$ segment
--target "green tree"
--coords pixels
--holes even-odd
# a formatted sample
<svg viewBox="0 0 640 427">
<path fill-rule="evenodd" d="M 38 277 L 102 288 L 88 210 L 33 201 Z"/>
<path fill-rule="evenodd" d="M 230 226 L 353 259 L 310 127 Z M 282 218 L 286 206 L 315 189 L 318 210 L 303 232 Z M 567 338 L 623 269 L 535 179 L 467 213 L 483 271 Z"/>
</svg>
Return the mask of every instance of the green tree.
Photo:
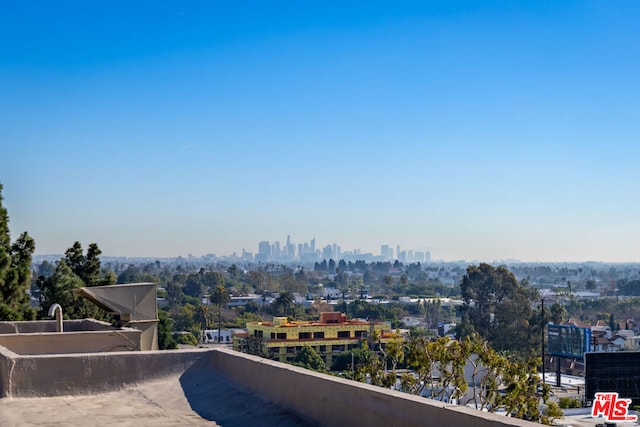
<svg viewBox="0 0 640 427">
<path fill-rule="evenodd" d="M 414 381 L 405 376 L 401 381 L 403 390 L 417 394 L 424 395 L 433 399 L 444 401 L 461 398 L 468 388 L 464 375 L 464 369 L 470 353 L 470 348 L 462 344 L 463 342 L 452 340 L 445 336 L 434 341 L 423 338 L 415 338 L 409 342 L 406 354 L 407 365 L 413 368 L 417 376 Z"/>
<path fill-rule="evenodd" d="M 233 325 L 237 328 L 246 328 L 247 322 L 260 322 L 264 320 L 258 315 L 252 312 L 245 311 L 245 312 L 235 318 Z"/>
<path fill-rule="evenodd" d="M 616 282 L 616 287 L 619 289 L 618 294 L 621 295 L 637 296 L 640 295 L 640 280 L 634 279 L 636 280 L 631 280 L 621 279 Z"/>
<path fill-rule="evenodd" d="M 232 264 L 229 268 L 228 266 L 227 272 L 232 278 L 237 279 L 239 274 L 239 270 L 236 264 Z"/>
<path fill-rule="evenodd" d="M 177 345 L 175 341 L 172 337 L 171 319 L 168 317 L 167 313 L 163 310 L 159 310 L 158 313 L 159 320 L 158 327 L 158 345 L 160 350 L 169 349 L 176 349 Z"/>
<path fill-rule="evenodd" d="M 283 317 L 287 317 L 288 309 L 294 304 L 294 300 L 293 295 L 289 292 L 281 292 L 277 298 L 272 303 L 276 312 L 281 312 Z"/>
<path fill-rule="evenodd" d="M 384 290 L 386 292 L 390 291 L 391 288 L 394 282 L 393 277 L 389 275 L 385 275 L 383 278 Z"/>
<path fill-rule="evenodd" d="M 37 273 L 38 277 L 42 276 L 46 277 L 50 277 L 54 273 L 55 269 L 55 264 L 45 260 L 38 266 L 38 270 Z"/>
<path fill-rule="evenodd" d="M 185 284 L 183 288 L 183 292 L 188 295 L 194 297 L 198 298 L 202 295 L 203 289 L 203 276 L 199 274 L 189 274 L 186 279 Z"/>
<path fill-rule="evenodd" d="M 609 326 L 611 331 L 614 332 L 618 330 L 619 330 L 619 328 L 617 323 L 615 320 L 614 315 L 612 312 L 609 317 Z"/>
<path fill-rule="evenodd" d="M 35 242 L 25 231 L 12 245 L 8 225 L 9 219 L 7 210 L 3 207 L 2 184 L 0 184 L 0 320 L 31 320 L 35 318 L 35 311 L 30 306 L 30 301 L 28 293 L 31 281 L 31 261 L 32 255 L 35 250 Z"/>
<path fill-rule="evenodd" d="M 140 267 L 132 264 L 119 274 L 115 283 L 122 284 L 126 283 L 147 282 L 152 282 L 157 280 L 154 276 L 142 271 Z"/>
<path fill-rule="evenodd" d="M 360 348 L 340 353 L 333 361 L 331 368 L 333 371 L 362 370 L 363 367 L 373 364 L 377 356 L 374 352 L 370 350 L 365 339 L 362 349 Z"/>
<path fill-rule="evenodd" d="M 5 320 L 33 320 L 35 317 L 35 310 L 31 308 L 29 295 L 27 292 L 30 287 L 31 277 L 31 272 L 30 267 L 32 254 L 35 249 L 35 244 L 32 238 L 25 231 L 10 248 L 11 253 L 9 267 L 0 279 L 0 319 Z"/>
<path fill-rule="evenodd" d="M 172 279 L 167 282 L 165 287 L 166 293 L 167 291 L 167 296 L 171 305 L 175 305 L 179 304 L 182 300 L 184 296 L 180 283 L 175 281 Z"/>
<path fill-rule="evenodd" d="M 296 292 L 302 294 L 306 293 L 307 289 L 306 281 L 301 281 L 294 275 L 292 271 L 288 270 L 284 274 L 280 276 L 280 285 L 282 289 L 286 292 L 291 293 Z"/>
<path fill-rule="evenodd" d="M 392 370 L 395 371 L 399 364 L 403 364 L 405 357 L 405 352 L 406 346 L 405 337 L 398 328 L 396 331 L 391 333 L 391 338 L 392 340 L 388 342 L 385 348 L 386 353 L 388 358 L 390 359 Z"/>
<path fill-rule="evenodd" d="M 560 397 L 558 401 L 558 404 L 561 409 L 566 409 L 579 408 L 582 406 L 580 400 L 576 398 L 564 397 Z"/>
<path fill-rule="evenodd" d="M 305 267 L 302 267 L 294 274 L 295 280 L 301 283 L 302 284 L 306 284 L 307 280 L 306 274 L 304 268 Z"/>
<path fill-rule="evenodd" d="M 262 337 L 250 335 L 243 339 L 243 345 L 247 353 L 258 356 L 267 358 L 268 356 L 263 345 L 263 339 Z"/>
<path fill-rule="evenodd" d="M 223 286 L 225 283 L 224 277 L 221 273 L 217 272 L 204 272 L 202 283 L 206 287 L 208 291 L 218 286 Z"/>
<path fill-rule="evenodd" d="M 178 344 L 181 344 L 193 346 L 197 346 L 198 344 L 198 340 L 194 334 L 192 333 L 182 333 L 177 336 L 176 340 Z"/>
<path fill-rule="evenodd" d="M 101 280 L 101 264 L 99 256 L 102 252 L 96 243 L 92 243 L 88 246 L 86 257 L 83 253 L 83 248 L 77 240 L 65 253 L 65 262 L 71 269 L 84 283 L 88 287 L 116 283 L 106 283 Z"/>
<path fill-rule="evenodd" d="M 507 386 L 505 391 L 496 401 L 495 406 L 502 406 L 508 414 L 518 418 L 541 422 L 545 421 L 543 417 L 544 414 L 540 411 L 540 398 L 538 394 L 538 390 L 540 386 L 540 379 L 537 372 L 540 360 L 531 358 L 523 361 L 513 361 L 507 364 L 502 376 L 502 383 Z"/>
<path fill-rule="evenodd" d="M 550 310 L 551 318 L 551 322 L 555 324 L 559 324 L 562 323 L 565 318 L 567 314 L 567 310 L 560 304 L 556 302 L 551 306 Z"/>
<path fill-rule="evenodd" d="M 537 299 L 536 291 L 525 284 L 519 283 L 514 274 L 504 267 L 494 267 L 488 264 L 483 263 L 477 266 L 473 265 L 468 267 L 467 271 L 460 284 L 461 291 L 464 304 L 462 308 L 463 320 L 468 319 L 472 327 L 498 351 L 513 351 L 522 355 L 526 355 L 539 346 L 539 337 L 530 326 L 533 317 L 532 302 Z M 458 331 L 468 328 L 468 325 L 461 325 Z"/>
<path fill-rule="evenodd" d="M 503 410 L 512 416 L 551 425 L 553 419 L 563 415 L 554 403 L 549 402 L 545 411 L 540 410 L 540 397 L 545 403 L 549 396 L 549 388 L 542 385 L 536 370 L 540 363 L 540 358 L 511 359 L 492 348 L 489 343 L 477 334 L 473 334 L 461 340 L 451 340 L 446 337 L 433 341 L 422 338 L 412 338 L 407 346 L 406 355 L 407 364 L 414 370 L 415 375 L 403 375 L 401 379 L 402 390 L 440 400 L 456 399 L 463 405 L 472 404 L 478 409 L 492 412 Z M 472 389 L 467 393 L 469 383 Z M 470 377 L 465 377 L 465 371 Z"/>
<path fill-rule="evenodd" d="M 268 282 L 268 278 L 266 277 L 266 273 L 258 270 L 249 271 L 248 276 L 249 283 L 253 286 L 256 292 L 260 292 L 266 289 Z"/>
<path fill-rule="evenodd" d="M 230 300 L 230 295 L 224 286 L 220 285 L 213 290 L 210 296 L 210 300 L 213 304 L 217 305 L 218 311 L 218 333 L 217 342 L 220 343 L 221 341 L 221 315 L 222 307 L 227 304 Z"/>
<path fill-rule="evenodd" d="M 61 306 L 65 318 L 75 319 L 91 317 L 96 318 L 103 318 L 98 312 L 98 308 L 83 298 L 76 295 L 73 291 L 85 286 L 85 284 L 80 277 L 76 275 L 63 259 L 57 262 L 56 268 L 53 275 L 49 278 L 37 281 L 40 288 L 40 304 L 41 310 L 39 314 L 39 318 L 48 318 L 48 308 L 55 303 Z"/>
<path fill-rule="evenodd" d="M 39 314 L 40 319 L 48 317 L 48 307 L 54 303 L 60 304 L 66 317 L 71 319 L 88 318 L 94 318 L 100 320 L 107 320 L 111 317 L 103 310 L 81 297 L 74 295 L 73 290 L 82 287 L 86 287 L 115 284 L 116 280 L 115 273 L 111 272 L 102 276 L 100 259 L 101 251 L 96 243 L 90 243 L 85 256 L 80 243 L 76 241 L 65 253 L 65 257 L 56 263 L 56 269 L 52 277 L 38 279 L 38 286 L 40 290 L 40 302 L 41 310 Z"/>
<path fill-rule="evenodd" d="M 443 318 L 442 308 L 441 304 L 440 299 L 436 299 L 432 302 L 424 300 L 423 306 L 425 313 L 425 317 L 428 328 L 436 328 Z"/>
<path fill-rule="evenodd" d="M 308 369 L 321 372 L 326 370 L 325 364 L 323 360 L 313 348 L 308 345 L 304 345 L 300 351 L 296 355 L 294 360 L 294 364 Z"/>
<path fill-rule="evenodd" d="M 196 309 L 194 305 L 187 303 L 182 306 L 174 313 L 172 317 L 173 323 L 173 329 L 180 332 L 187 331 L 191 330 L 194 326 L 195 321 L 194 318 L 196 314 Z"/>
<path fill-rule="evenodd" d="M 200 325 L 202 340 L 205 336 L 205 330 L 207 329 L 211 319 L 211 314 L 207 305 L 199 305 L 196 309 L 194 316 L 194 320 Z"/>
<path fill-rule="evenodd" d="M 109 271 L 105 272 L 101 280 L 101 284 L 104 285 L 115 285 L 117 282 L 118 277 L 116 273 L 113 271 Z"/>
</svg>

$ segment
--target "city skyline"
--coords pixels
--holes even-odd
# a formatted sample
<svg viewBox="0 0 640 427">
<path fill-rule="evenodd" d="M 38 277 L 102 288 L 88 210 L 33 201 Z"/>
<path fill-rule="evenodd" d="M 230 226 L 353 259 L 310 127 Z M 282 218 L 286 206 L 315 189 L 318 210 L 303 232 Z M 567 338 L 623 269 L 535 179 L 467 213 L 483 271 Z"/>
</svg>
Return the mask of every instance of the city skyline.
<svg viewBox="0 0 640 427">
<path fill-rule="evenodd" d="M 159 1 L 150 5 L 116 1 L 106 5 L 83 2 L 8 4 L 0 18 L 0 116 L 0 178 L 13 241 L 25 230 L 36 240 L 36 254 L 61 254 L 75 242 L 97 243 L 106 256 L 153 257 L 257 252 L 257 241 L 276 241 L 287 235 L 338 243 L 345 249 L 378 253 L 382 244 L 431 252 L 433 259 L 486 261 L 516 259 L 528 262 L 640 262 L 639 144 L 640 50 L 637 32 L 640 4 L 627 0 L 610 4 L 594 1 L 541 2 L 409 1 L 391 5 L 387 2 L 249 2 L 237 3 Z"/>
<path fill-rule="evenodd" d="M 231 254 L 240 258 L 252 261 L 254 260 L 263 262 L 274 261 L 304 261 L 308 262 L 333 259 L 338 260 L 344 258 L 351 260 L 363 259 L 368 261 L 374 259 L 383 261 L 398 260 L 402 262 L 427 262 L 431 260 L 430 251 L 409 249 L 396 245 L 395 250 L 389 245 L 385 244 L 380 245 L 379 252 L 364 251 L 358 248 L 343 249 L 341 245 L 335 242 L 322 245 L 316 245 L 316 237 L 312 238 L 309 242 L 294 242 L 288 234 L 286 240 L 283 244 L 278 240 L 272 242 L 265 240 L 258 242 L 257 252 L 247 251 L 244 247 L 241 254 Z"/>
</svg>

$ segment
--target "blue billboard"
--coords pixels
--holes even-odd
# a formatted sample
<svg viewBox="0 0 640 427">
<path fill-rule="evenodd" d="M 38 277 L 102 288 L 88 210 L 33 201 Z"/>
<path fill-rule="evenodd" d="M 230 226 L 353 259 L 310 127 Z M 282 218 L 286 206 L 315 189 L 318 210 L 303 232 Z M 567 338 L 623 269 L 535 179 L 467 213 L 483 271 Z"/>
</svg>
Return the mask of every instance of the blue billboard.
<svg viewBox="0 0 640 427">
<path fill-rule="evenodd" d="M 591 335 L 591 330 L 588 328 L 583 328 L 574 326 L 553 324 L 548 324 L 547 329 L 548 347 L 547 354 L 564 357 L 579 358 L 584 358 L 584 354 L 590 351 Z"/>
</svg>

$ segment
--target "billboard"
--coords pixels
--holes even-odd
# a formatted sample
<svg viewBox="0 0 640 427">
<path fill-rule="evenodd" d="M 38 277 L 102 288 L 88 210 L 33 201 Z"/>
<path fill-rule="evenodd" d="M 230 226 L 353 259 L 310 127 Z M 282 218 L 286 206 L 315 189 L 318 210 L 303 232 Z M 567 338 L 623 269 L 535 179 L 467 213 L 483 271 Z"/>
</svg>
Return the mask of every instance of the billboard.
<svg viewBox="0 0 640 427">
<path fill-rule="evenodd" d="M 585 356 L 585 397 L 587 401 L 593 401 L 596 393 L 606 393 L 617 392 L 621 399 L 632 399 L 634 405 L 640 403 L 640 352 L 622 351 L 620 352 L 609 352 L 587 353 Z"/>
<path fill-rule="evenodd" d="M 564 357 L 579 358 L 583 358 L 585 354 L 590 351 L 591 335 L 591 330 L 588 328 L 582 328 L 574 326 L 565 325 L 549 324 L 547 327 L 548 349 L 547 354 Z"/>
</svg>

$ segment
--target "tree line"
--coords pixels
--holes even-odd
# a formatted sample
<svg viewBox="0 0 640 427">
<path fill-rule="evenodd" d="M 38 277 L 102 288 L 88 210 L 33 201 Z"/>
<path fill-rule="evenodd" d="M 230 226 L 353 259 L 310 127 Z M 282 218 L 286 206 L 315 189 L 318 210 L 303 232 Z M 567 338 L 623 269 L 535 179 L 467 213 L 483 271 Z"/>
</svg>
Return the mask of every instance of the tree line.
<svg viewBox="0 0 640 427">
<path fill-rule="evenodd" d="M 422 336 L 411 336 L 407 342 L 396 332 L 393 340 L 383 347 L 376 343 L 376 336 L 371 344 L 364 339 L 360 348 L 341 353 L 334 361 L 329 372 L 321 357 L 308 344 L 297 354 L 292 364 L 317 371 L 335 375 L 445 402 L 471 406 L 479 410 L 490 412 L 503 412 L 510 416 L 549 425 L 564 415 L 557 403 L 550 400 L 550 386 L 542 383 L 537 371 L 542 359 L 534 357 L 522 358 L 496 351 L 486 340 L 476 333 L 459 340 L 443 337 L 435 339 Z M 544 406 L 539 405 L 542 399 Z"/>
</svg>

